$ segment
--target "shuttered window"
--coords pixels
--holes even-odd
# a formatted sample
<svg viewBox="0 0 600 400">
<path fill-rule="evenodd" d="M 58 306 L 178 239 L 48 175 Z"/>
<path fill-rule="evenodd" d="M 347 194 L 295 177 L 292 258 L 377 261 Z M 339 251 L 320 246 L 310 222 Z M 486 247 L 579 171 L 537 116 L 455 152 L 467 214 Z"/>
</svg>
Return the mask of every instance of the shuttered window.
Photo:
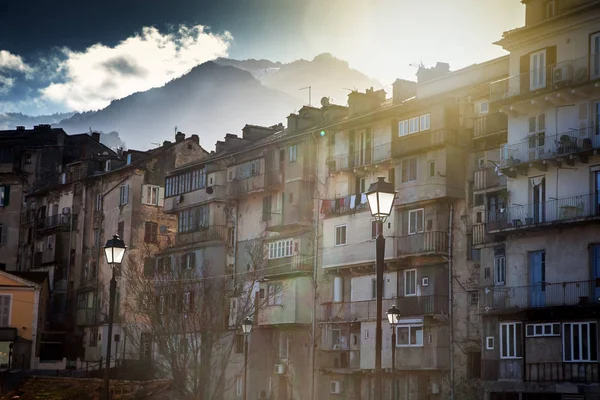
<svg viewBox="0 0 600 400">
<path fill-rule="evenodd" d="M 11 295 L 0 295 L 0 326 L 5 327 L 10 326 L 10 321 L 11 301 Z"/>
</svg>

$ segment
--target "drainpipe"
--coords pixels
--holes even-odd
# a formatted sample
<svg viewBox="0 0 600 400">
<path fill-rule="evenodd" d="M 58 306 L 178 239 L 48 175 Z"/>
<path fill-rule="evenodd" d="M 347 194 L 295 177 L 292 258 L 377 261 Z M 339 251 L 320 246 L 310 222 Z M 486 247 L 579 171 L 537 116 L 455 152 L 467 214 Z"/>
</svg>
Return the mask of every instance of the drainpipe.
<svg viewBox="0 0 600 400">
<path fill-rule="evenodd" d="M 449 349 L 450 357 L 450 380 L 451 384 L 450 393 L 450 400 L 454 400 L 454 389 L 455 385 L 454 372 L 454 334 L 453 311 L 453 204 L 451 200 L 449 203 L 449 217 L 448 240 L 448 267 L 449 279 L 448 283 L 449 297 L 448 299 L 449 305 L 450 339 L 450 345 Z"/>
<path fill-rule="evenodd" d="M 316 341 L 316 329 L 317 295 L 318 285 L 317 281 L 318 267 L 318 260 L 319 208 L 319 197 L 318 195 L 314 201 L 316 205 L 314 215 L 314 237 L 313 250 L 314 254 L 313 263 L 313 297 L 311 325 L 311 349 L 310 353 L 311 365 L 311 388 L 310 399 L 315 400 L 315 365 Z M 314 132 L 311 132 L 311 136 L 315 143 L 315 182 L 317 186 L 319 182 L 318 175 L 318 166 L 319 148 L 317 140 L 314 136 Z M 317 191 L 319 193 L 318 188 Z"/>
</svg>

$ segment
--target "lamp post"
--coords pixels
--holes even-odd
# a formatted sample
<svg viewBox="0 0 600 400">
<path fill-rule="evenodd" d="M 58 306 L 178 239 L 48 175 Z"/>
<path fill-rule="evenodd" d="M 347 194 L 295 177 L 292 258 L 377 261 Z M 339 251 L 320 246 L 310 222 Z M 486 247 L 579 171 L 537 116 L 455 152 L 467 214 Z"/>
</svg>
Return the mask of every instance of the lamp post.
<svg viewBox="0 0 600 400">
<path fill-rule="evenodd" d="M 391 339 L 392 343 L 392 367 L 391 371 L 392 381 L 392 399 L 395 400 L 397 399 L 397 388 L 395 376 L 396 350 L 396 327 L 398 326 L 400 317 L 400 311 L 394 304 L 387 310 L 387 315 L 388 321 L 392 330 L 392 335 Z"/>
<path fill-rule="evenodd" d="M 376 240 L 376 312 L 377 318 L 376 329 L 375 370 L 375 379 L 374 398 L 377 400 L 382 400 L 382 370 L 381 366 L 382 348 L 382 321 L 383 317 L 382 304 L 385 240 L 383 236 L 383 224 L 387 218 L 391 213 L 396 193 L 393 184 L 385 181 L 384 177 L 378 177 L 377 181 L 371 184 L 366 194 L 371 214 L 377 223 L 377 228 L 378 234 Z"/>
<path fill-rule="evenodd" d="M 242 323 L 242 329 L 244 336 L 244 370 L 243 375 L 244 373 L 243 380 L 243 400 L 246 400 L 247 396 L 247 375 L 248 353 L 248 338 L 251 332 L 252 327 L 253 323 L 247 316 Z"/>
<path fill-rule="evenodd" d="M 116 288 L 116 279 L 115 272 L 121 265 L 127 247 L 122 239 L 118 235 L 114 235 L 112 239 L 108 240 L 104 246 L 104 250 L 107 262 L 111 268 L 112 272 L 109 289 L 109 304 L 108 327 L 107 349 L 105 375 L 104 374 L 103 396 L 103 400 L 109 400 L 109 375 L 111 355 L 112 332 L 114 315 L 114 307 Z"/>
</svg>

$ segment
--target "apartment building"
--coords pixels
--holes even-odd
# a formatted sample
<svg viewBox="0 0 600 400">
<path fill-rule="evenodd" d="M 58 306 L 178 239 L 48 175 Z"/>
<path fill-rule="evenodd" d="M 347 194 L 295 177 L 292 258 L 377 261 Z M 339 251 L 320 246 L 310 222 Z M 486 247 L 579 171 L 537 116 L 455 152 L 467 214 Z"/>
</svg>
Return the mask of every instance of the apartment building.
<svg viewBox="0 0 600 400">
<path fill-rule="evenodd" d="M 496 145 L 504 144 L 499 158 L 492 159 L 501 175 L 492 175 L 493 186 L 483 195 L 477 188 L 478 204 L 485 208 L 485 215 L 479 215 L 474 234 L 482 245 L 480 280 L 483 288 L 479 296 L 482 319 L 482 374 L 486 399 L 595 399 L 600 393 L 598 363 L 598 319 L 597 315 L 600 231 L 597 226 L 600 159 L 598 155 L 600 131 L 600 3 L 596 1 L 552 1 L 526 0 L 526 26 L 505 33 L 498 44 L 509 52 L 509 77 L 490 84 L 489 113 L 500 112 L 507 116 L 507 133 L 499 130 L 494 139 L 494 157 L 498 157 Z M 481 167 L 488 167 L 484 156 Z"/>
</svg>

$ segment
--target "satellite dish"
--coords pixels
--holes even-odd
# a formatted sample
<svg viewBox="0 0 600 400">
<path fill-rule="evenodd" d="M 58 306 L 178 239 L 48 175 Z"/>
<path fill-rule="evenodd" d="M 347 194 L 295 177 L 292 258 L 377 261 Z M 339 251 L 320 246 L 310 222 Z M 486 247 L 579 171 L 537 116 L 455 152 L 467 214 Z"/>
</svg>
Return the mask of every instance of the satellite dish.
<svg viewBox="0 0 600 400">
<path fill-rule="evenodd" d="M 326 107 L 330 105 L 329 98 L 327 97 L 322 97 L 321 101 L 320 102 L 323 107 Z"/>
</svg>

